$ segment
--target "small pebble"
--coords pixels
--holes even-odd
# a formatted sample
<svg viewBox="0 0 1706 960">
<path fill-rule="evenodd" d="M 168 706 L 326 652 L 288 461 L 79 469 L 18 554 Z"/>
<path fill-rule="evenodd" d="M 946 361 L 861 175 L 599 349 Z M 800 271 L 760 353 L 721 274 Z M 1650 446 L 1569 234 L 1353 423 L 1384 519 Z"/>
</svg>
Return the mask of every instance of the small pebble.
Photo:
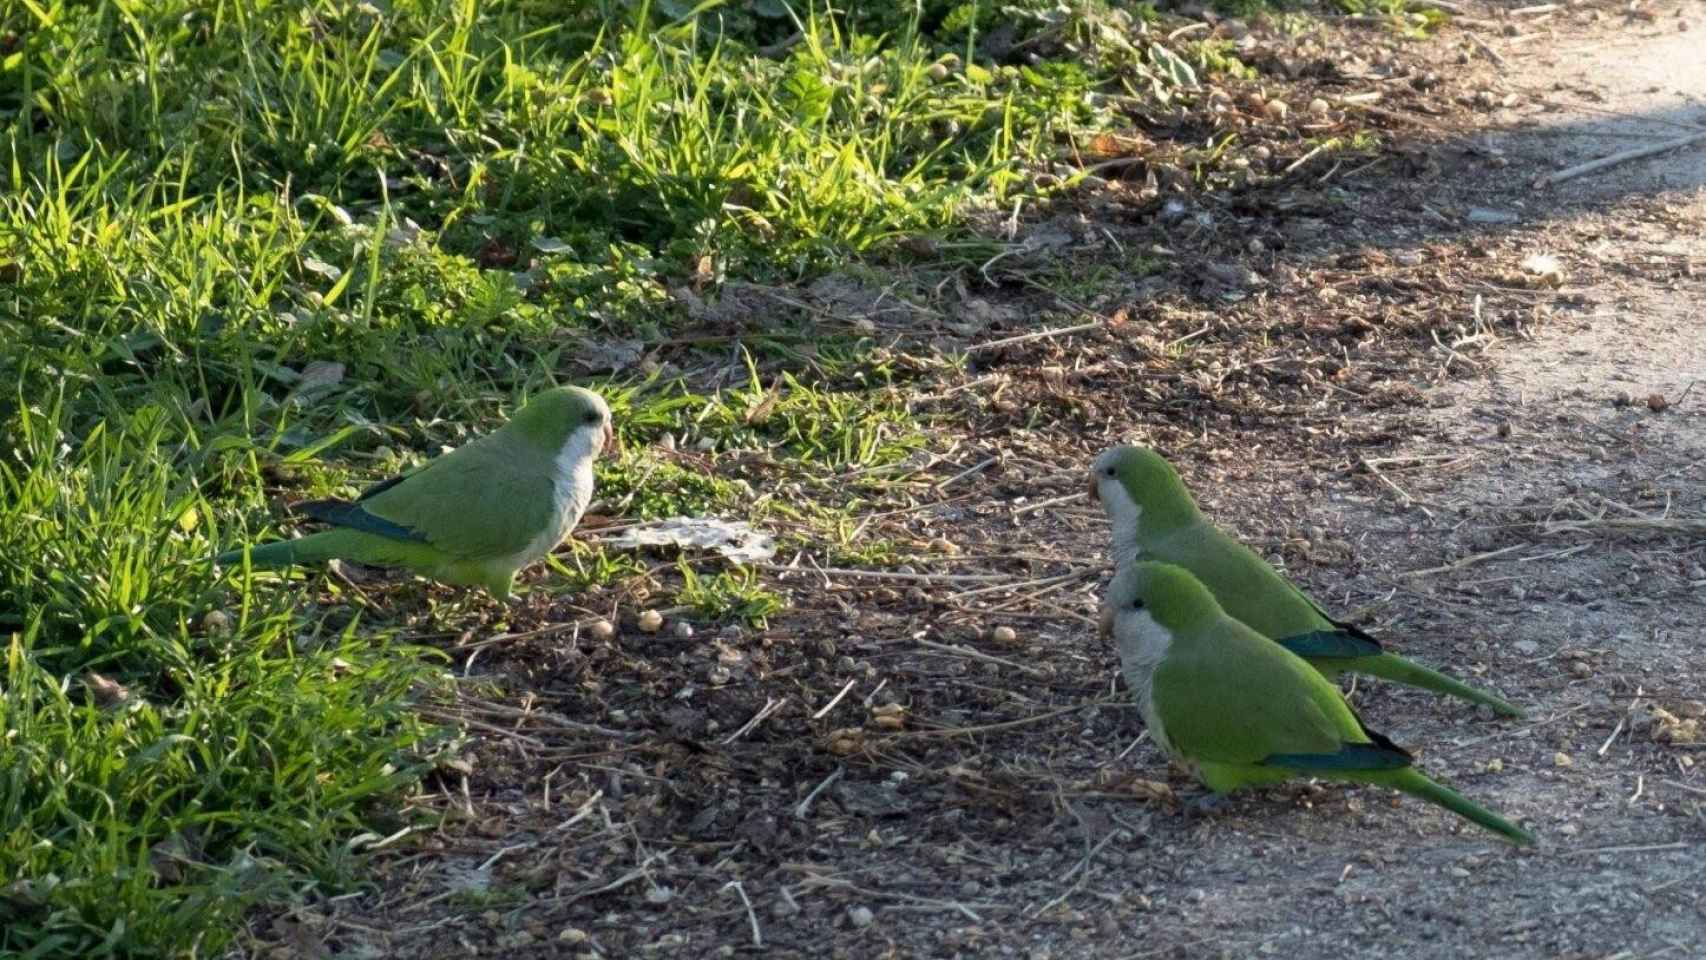
<svg viewBox="0 0 1706 960">
<path fill-rule="evenodd" d="M 1533 656 L 1538 653 L 1539 646 L 1537 642 L 1532 640 L 1522 640 L 1514 643 L 1512 648 L 1518 653 L 1525 656 Z"/>
<path fill-rule="evenodd" d="M 677 639 L 685 640 L 694 637 L 694 629 L 690 623 L 678 620 L 673 623 L 671 628 L 673 636 Z"/>
<path fill-rule="evenodd" d="M 657 610 L 649 609 L 642 612 L 638 618 L 638 628 L 647 633 L 657 633 L 663 626 L 664 618 Z"/>
<path fill-rule="evenodd" d="M 1502 773 L 1504 766 L 1501 758 L 1495 758 L 1487 762 L 1485 769 L 1490 773 Z"/>
<path fill-rule="evenodd" d="M 1573 760 L 1569 754 L 1560 751 L 1555 754 L 1553 759 L 1555 766 L 1562 768 L 1573 767 Z"/>
<path fill-rule="evenodd" d="M 1593 668 L 1585 661 L 1578 660 L 1572 662 L 1570 669 L 1573 676 L 1580 679 L 1589 679 L 1593 674 Z"/>
<path fill-rule="evenodd" d="M 202 617 L 202 628 L 207 635 L 215 637 L 225 637 L 231 634 L 233 626 L 231 617 L 222 610 L 211 610 Z"/>
<path fill-rule="evenodd" d="M 665 905 L 674 898 L 674 888 L 667 886 L 655 886 L 648 889 L 645 898 L 650 905 Z"/>
<path fill-rule="evenodd" d="M 1264 106 L 1264 111 L 1269 118 L 1277 121 L 1281 121 L 1285 120 L 1289 112 L 1289 106 L 1285 101 L 1276 99 L 1267 102 Z"/>
<path fill-rule="evenodd" d="M 869 908 L 862 906 L 850 907 L 847 913 L 850 923 L 856 928 L 864 928 L 870 926 L 874 921 L 874 914 Z"/>
<path fill-rule="evenodd" d="M 1329 107 L 1327 101 L 1321 98 L 1315 98 L 1310 101 L 1307 108 L 1309 113 L 1316 116 L 1323 116 L 1328 113 Z"/>
<path fill-rule="evenodd" d="M 1015 643 L 1017 639 L 1016 631 L 1008 625 L 1000 625 L 993 628 L 990 632 L 990 639 L 994 642 L 999 644 L 1008 645 Z"/>
<path fill-rule="evenodd" d="M 607 641 L 615 637 L 615 628 L 609 621 L 602 619 L 597 619 L 587 626 L 587 633 L 592 639 L 600 641 Z"/>
<path fill-rule="evenodd" d="M 1663 394 L 1654 392 L 1648 395 L 1646 399 L 1646 404 L 1651 411 L 1656 412 L 1662 412 L 1670 405 L 1667 399 Z"/>
</svg>

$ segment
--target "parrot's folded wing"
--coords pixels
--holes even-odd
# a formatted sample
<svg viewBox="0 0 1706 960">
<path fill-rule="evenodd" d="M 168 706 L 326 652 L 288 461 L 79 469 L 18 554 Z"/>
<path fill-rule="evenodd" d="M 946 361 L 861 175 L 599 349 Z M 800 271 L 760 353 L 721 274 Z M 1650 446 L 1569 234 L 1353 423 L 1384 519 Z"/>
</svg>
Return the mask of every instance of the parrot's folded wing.
<svg viewBox="0 0 1706 960">
<path fill-rule="evenodd" d="M 1172 649 L 1155 673 L 1153 696 L 1169 741 L 1184 755 L 1214 763 L 1258 764 L 1278 754 L 1335 754 L 1360 726 L 1334 688 L 1303 661 L 1251 632 L 1246 638 L 1257 642 L 1226 649 L 1202 644 L 1191 650 Z M 1246 629 L 1229 621 L 1222 621 L 1226 629 Z"/>
<path fill-rule="evenodd" d="M 404 530 L 451 555 L 468 559 L 501 557 L 516 554 L 548 531 L 558 495 L 553 461 L 501 431 L 482 438 L 434 460 L 417 471 L 368 491 L 354 505 L 362 514 Z"/>
</svg>

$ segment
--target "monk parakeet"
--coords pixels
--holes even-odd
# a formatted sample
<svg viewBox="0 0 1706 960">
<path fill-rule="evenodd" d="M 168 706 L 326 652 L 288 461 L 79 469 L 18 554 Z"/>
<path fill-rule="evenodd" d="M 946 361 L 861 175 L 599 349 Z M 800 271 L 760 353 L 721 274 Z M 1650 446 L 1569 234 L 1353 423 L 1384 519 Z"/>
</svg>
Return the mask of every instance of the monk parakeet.
<svg viewBox="0 0 1706 960">
<path fill-rule="evenodd" d="M 1443 807 L 1519 845 L 1533 843 L 1532 835 L 1423 775 L 1412 766 L 1412 755 L 1366 727 L 1335 686 L 1303 660 L 1226 614 L 1206 587 L 1184 568 L 1159 562 L 1135 562 L 1117 571 L 1102 612 L 1101 631 L 1116 641 L 1124 675 L 1152 737 L 1169 754 L 1186 765 L 1216 794 L 1303 776 L 1387 786 Z"/>
<path fill-rule="evenodd" d="M 502 428 L 432 460 L 416 470 L 372 486 L 353 501 L 330 499 L 298 504 L 297 510 L 334 528 L 297 539 L 269 543 L 246 549 L 253 567 L 280 567 L 340 558 L 377 566 L 398 566 L 448 583 L 482 586 L 499 597 L 509 597 L 517 571 L 547 556 L 577 523 L 592 497 L 594 459 L 614 438 L 610 410 L 600 396 L 579 387 L 561 387 L 542 392 L 517 411 Z M 242 548 L 219 555 L 218 564 L 236 563 L 246 552 Z"/>
<path fill-rule="evenodd" d="M 1120 568 L 1142 558 L 1184 566 L 1209 589 L 1225 612 L 1305 659 L 1330 680 L 1346 672 L 1362 673 L 1456 697 L 1487 706 L 1504 715 L 1521 718 L 1523 711 L 1499 697 L 1481 691 L 1383 649 L 1379 641 L 1357 627 L 1332 619 L 1311 599 L 1254 552 L 1213 526 L 1199 511 L 1171 464 L 1152 450 L 1123 445 L 1108 449 L 1094 463 L 1090 487 L 1091 498 L 1100 500 L 1111 521 L 1114 562 Z"/>
</svg>

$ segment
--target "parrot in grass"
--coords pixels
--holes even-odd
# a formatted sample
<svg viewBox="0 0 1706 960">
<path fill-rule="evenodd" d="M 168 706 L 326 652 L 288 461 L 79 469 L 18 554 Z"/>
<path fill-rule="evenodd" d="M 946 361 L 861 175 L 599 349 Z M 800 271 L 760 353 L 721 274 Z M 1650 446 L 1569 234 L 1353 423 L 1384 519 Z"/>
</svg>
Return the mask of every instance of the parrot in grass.
<svg viewBox="0 0 1706 960">
<path fill-rule="evenodd" d="M 1192 770 L 1214 794 L 1304 777 L 1388 786 L 1447 809 L 1519 846 L 1534 843 L 1532 835 L 1420 773 L 1409 753 L 1365 726 L 1335 686 L 1302 659 L 1227 614 L 1200 580 L 1179 566 L 1151 561 L 1128 563 L 1116 573 L 1102 611 L 1101 632 L 1116 641 L 1123 672 L 1151 736 L 1166 752 Z"/>
<path fill-rule="evenodd" d="M 401 567 L 447 583 L 483 587 L 499 598 L 509 598 L 517 572 L 549 554 L 576 525 L 593 496 L 593 461 L 615 438 L 610 410 L 601 396 L 579 387 L 557 387 L 535 396 L 497 430 L 430 461 L 416 470 L 371 486 L 355 500 L 328 499 L 297 504 L 297 511 L 332 528 L 307 536 L 228 551 L 215 558 L 219 564 L 238 564 L 246 554 L 251 567 L 268 568 L 340 558 L 368 565 Z"/>
<path fill-rule="evenodd" d="M 1089 496 L 1101 502 L 1112 524 L 1113 560 L 1120 569 L 1141 558 L 1181 565 L 1202 582 L 1228 614 L 1301 657 L 1331 680 L 1346 672 L 1365 674 L 1482 704 L 1505 716 L 1522 717 L 1524 711 L 1504 700 L 1385 650 L 1379 641 L 1360 628 L 1336 620 L 1253 551 L 1213 526 L 1200 512 L 1172 466 L 1156 452 L 1123 444 L 1105 451 L 1093 464 Z"/>
</svg>

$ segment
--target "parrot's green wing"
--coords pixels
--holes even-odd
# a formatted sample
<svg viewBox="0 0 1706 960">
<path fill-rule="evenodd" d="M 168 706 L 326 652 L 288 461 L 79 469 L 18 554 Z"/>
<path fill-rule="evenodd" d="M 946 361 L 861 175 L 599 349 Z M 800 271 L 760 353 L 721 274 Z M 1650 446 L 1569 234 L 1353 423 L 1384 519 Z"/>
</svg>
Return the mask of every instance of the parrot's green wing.
<svg viewBox="0 0 1706 960">
<path fill-rule="evenodd" d="M 1285 578 L 1255 552 L 1204 520 L 1177 529 L 1153 545 L 1154 558 L 1186 567 L 1210 589 L 1227 614 L 1269 637 L 1291 637 L 1337 627 L 1306 594 Z"/>
<path fill-rule="evenodd" d="M 556 494 L 551 461 L 523 441 L 501 431 L 472 442 L 412 472 L 370 487 L 357 501 L 318 501 L 298 507 L 306 514 L 329 523 L 393 539 L 427 544 L 455 558 L 476 560 L 517 554 L 547 530 Z"/>
<path fill-rule="evenodd" d="M 1183 754 L 1208 763 L 1250 765 L 1317 773 L 1361 773 L 1402 769 L 1413 764 L 1412 755 L 1368 728 L 1329 683 L 1307 664 L 1265 643 L 1235 657 L 1201 647 L 1169 654 L 1156 671 L 1154 694 L 1168 740 Z M 1266 649 L 1271 655 L 1264 658 L 1254 652 Z"/>
<path fill-rule="evenodd" d="M 1167 738 L 1179 752 L 1194 759 L 1217 763 L 1259 764 L 1274 756 L 1305 754 L 1336 755 L 1347 742 L 1367 741 L 1360 724 L 1334 688 L 1308 664 L 1224 616 L 1207 628 L 1221 634 L 1215 641 L 1174 645 L 1153 674 L 1153 699 Z"/>
</svg>

